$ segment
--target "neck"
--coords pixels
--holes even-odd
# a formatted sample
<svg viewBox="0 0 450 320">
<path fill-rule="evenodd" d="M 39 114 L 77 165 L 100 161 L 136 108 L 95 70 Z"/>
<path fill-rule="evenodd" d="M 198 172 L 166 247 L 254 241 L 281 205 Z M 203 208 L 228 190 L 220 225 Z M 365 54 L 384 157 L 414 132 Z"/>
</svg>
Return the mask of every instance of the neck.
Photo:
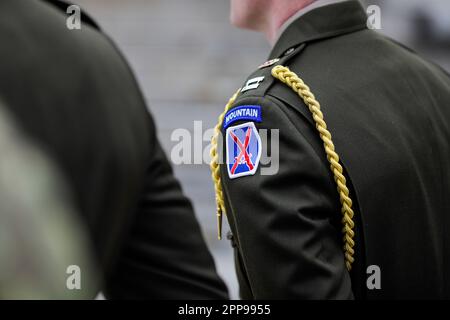
<svg viewBox="0 0 450 320">
<path fill-rule="evenodd" d="M 293 1 L 291 0 L 287 0 L 285 1 L 274 1 L 272 5 L 269 9 L 270 13 L 262 30 L 270 44 L 274 44 L 280 29 L 286 21 L 293 16 L 300 10 L 306 7 L 316 0 Z"/>
</svg>

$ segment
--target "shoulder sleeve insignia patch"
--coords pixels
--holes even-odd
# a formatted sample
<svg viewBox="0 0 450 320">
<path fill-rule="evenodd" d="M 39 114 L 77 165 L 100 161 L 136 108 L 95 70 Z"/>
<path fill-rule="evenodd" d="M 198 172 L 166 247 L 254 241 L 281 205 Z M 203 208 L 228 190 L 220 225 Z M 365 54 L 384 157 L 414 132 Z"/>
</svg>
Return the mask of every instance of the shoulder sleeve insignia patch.
<svg viewBox="0 0 450 320">
<path fill-rule="evenodd" d="M 254 175 L 259 165 L 262 151 L 262 143 L 258 132 L 253 122 L 248 122 L 237 126 L 229 127 L 226 131 L 226 164 L 229 178 L 232 179 L 245 176 Z"/>
<path fill-rule="evenodd" d="M 224 130 L 225 129 L 235 122 L 241 120 L 247 120 L 257 122 L 262 122 L 261 106 L 257 105 L 243 105 L 232 109 L 225 114 L 222 126 Z"/>
</svg>

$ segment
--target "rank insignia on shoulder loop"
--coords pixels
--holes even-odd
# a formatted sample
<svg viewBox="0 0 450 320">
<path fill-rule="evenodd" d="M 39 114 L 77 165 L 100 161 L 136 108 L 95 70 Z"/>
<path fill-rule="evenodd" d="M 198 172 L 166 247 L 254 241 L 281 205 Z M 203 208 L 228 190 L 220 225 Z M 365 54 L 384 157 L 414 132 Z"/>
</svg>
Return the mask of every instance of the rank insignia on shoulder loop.
<svg viewBox="0 0 450 320">
<path fill-rule="evenodd" d="M 262 143 L 258 132 L 253 122 L 248 122 L 237 126 L 229 127 L 226 131 L 226 162 L 229 178 L 232 179 L 245 176 L 254 175 L 259 165 L 262 151 Z"/>
<path fill-rule="evenodd" d="M 261 65 L 260 65 L 258 69 L 262 69 L 273 65 L 279 61 L 281 60 L 278 58 L 274 59 L 268 61 Z"/>
<path fill-rule="evenodd" d="M 241 89 L 241 93 L 243 93 L 247 91 L 256 89 L 259 87 L 260 83 L 264 81 L 265 77 L 263 76 L 259 77 L 258 77 L 248 80 L 245 86 Z"/>
</svg>

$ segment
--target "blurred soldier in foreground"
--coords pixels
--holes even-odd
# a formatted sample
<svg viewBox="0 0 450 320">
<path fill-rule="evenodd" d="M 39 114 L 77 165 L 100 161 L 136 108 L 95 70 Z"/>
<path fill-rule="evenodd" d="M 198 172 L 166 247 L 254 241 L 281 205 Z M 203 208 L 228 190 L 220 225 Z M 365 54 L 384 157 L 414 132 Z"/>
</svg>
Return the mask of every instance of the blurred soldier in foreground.
<svg viewBox="0 0 450 320">
<path fill-rule="evenodd" d="M 232 21 L 236 26 L 261 31 L 274 46 L 267 62 L 262 65 L 242 84 L 242 88 L 231 100 L 219 121 L 216 134 L 223 134 L 223 149 L 211 151 L 214 158 L 212 166 L 218 201 L 219 217 L 226 212 L 231 228 L 243 298 L 343 299 L 358 298 L 450 298 L 450 77 L 443 69 L 419 57 L 415 52 L 367 28 L 366 12 L 357 1 L 312 0 L 232 0 Z M 264 165 L 260 164 L 261 153 L 276 157 L 271 138 L 274 134 L 279 129 L 279 166 L 277 174 L 263 174 Z M 263 141 L 261 132 L 265 128 L 269 138 Z M 219 166 L 221 154 L 225 164 Z"/>
<path fill-rule="evenodd" d="M 3 44 L 0 49 L 0 97 L 23 129 L 53 158 L 68 182 L 74 196 L 75 210 L 81 213 L 105 281 L 101 288 L 107 298 L 211 299 L 227 297 L 226 288 L 216 272 L 213 260 L 206 246 L 189 200 L 184 196 L 158 141 L 153 120 L 146 108 L 145 102 L 128 65 L 112 43 L 86 15 L 81 30 L 69 30 L 66 26 L 66 4 L 56 1 L 2 0 L 0 4 L 0 38 Z"/>
<path fill-rule="evenodd" d="M 3 106 L 0 102 L 0 250 L 0 299 L 71 299 L 88 298 L 95 294 L 97 282 L 84 231 L 71 205 L 71 200 L 62 179 L 49 159 L 16 129 L 11 119 L 4 111 Z M 73 266 L 79 269 L 78 285 L 74 289 L 70 285 L 70 276 L 67 272 Z"/>
</svg>

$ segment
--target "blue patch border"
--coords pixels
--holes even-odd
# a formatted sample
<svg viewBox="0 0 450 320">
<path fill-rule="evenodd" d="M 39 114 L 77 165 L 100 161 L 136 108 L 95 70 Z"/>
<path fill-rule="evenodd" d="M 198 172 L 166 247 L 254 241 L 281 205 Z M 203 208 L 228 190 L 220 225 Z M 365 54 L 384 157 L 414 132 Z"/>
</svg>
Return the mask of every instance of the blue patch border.
<svg viewBox="0 0 450 320">
<path fill-rule="evenodd" d="M 237 121 L 244 120 L 258 122 L 258 123 L 262 122 L 262 109 L 260 105 L 241 105 L 227 112 L 224 117 L 223 123 L 222 125 L 223 129 L 227 129 L 230 125 Z M 257 110 L 257 116 L 238 116 L 228 121 L 226 121 L 227 117 L 228 116 L 232 113 L 243 109 L 250 109 Z"/>
</svg>

